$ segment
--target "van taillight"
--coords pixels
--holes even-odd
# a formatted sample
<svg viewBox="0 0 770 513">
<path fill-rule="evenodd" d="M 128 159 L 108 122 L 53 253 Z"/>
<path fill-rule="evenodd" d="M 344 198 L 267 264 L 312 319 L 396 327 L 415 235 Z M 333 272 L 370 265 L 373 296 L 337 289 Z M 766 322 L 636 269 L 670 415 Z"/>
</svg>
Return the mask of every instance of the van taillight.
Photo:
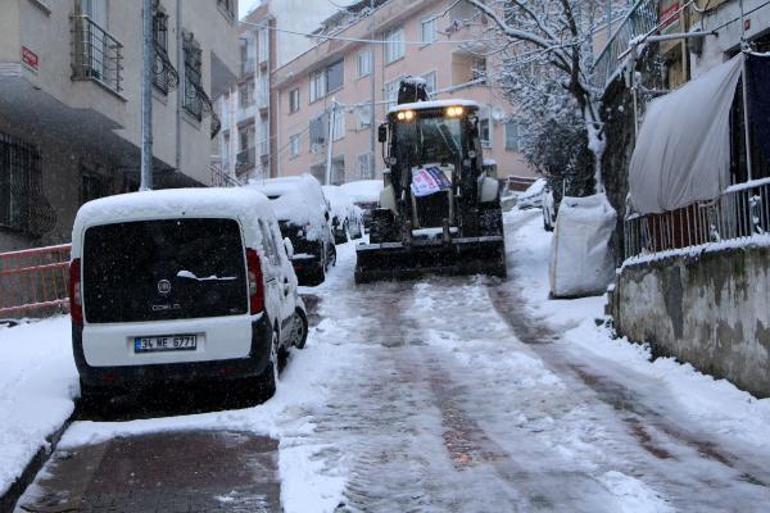
<svg viewBox="0 0 770 513">
<path fill-rule="evenodd" d="M 83 325 L 83 316 L 81 292 L 81 278 L 80 259 L 75 259 L 71 261 L 69 271 L 69 298 L 71 319 L 73 324 L 78 325 Z"/>
<path fill-rule="evenodd" d="M 255 250 L 251 249 L 246 250 L 248 274 L 249 297 L 250 305 L 250 314 L 256 314 L 262 312 L 264 308 L 264 297 L 263 278 L 259 256 Z"/>
</svg>

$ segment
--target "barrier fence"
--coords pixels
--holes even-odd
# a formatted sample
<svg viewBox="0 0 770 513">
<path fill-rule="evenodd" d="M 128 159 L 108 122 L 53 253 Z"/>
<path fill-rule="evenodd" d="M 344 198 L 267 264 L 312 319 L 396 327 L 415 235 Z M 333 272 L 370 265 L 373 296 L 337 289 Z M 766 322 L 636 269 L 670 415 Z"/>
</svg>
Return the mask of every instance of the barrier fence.
<svg viewBox="0 0 770 513">
<path fill-rule="evenodd" d="M 68 311 L 68 280 L 71 244 L 60 245 L 10 252 L 0 253 L 0 318 L 37 317 Z"/>
<path fill-rule="evenodd" d="M 624 249 L 626 258 L 670 250 L 688 248 L 715 242 L 746 239 L 753 236 L 770 233 L 770 177 L 734 185 L 727 188 L 720 197 L 712 201 L 696 203 L 687 207 L 663 213 L 629 217 L 625 221 Z"/>
</svg>

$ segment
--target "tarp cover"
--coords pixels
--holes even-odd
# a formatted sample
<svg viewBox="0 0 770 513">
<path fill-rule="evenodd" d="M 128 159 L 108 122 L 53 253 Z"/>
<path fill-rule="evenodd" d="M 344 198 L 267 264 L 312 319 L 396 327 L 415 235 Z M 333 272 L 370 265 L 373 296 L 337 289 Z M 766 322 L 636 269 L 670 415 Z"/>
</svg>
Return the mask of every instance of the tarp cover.
<svg viewBox="0 0 770 513">
<path fill-rule="evenodd" d="M 648 107 L 630 164 L 629 185 L 631 203 L 634 210 L 640 214 L 659 213 L 685 207 L 697 201 L 714 199 L 729 185 L 730 161 L 729 114 L 742 69 L 743 55 L 739 55 L 716 67 L 672 93 L 654 100 Z"/>
</svg>

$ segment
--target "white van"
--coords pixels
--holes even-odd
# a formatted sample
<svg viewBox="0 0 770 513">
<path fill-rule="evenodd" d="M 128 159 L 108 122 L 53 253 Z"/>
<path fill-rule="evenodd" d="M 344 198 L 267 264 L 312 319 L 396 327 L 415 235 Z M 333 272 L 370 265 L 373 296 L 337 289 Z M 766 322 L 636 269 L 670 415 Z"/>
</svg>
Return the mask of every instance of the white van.
<svg viewBox="0 0 770 513">
<path fill-rule="evenodd" d="M 307 334 L 307 318 L 304 305 L 297 292 L 297 280 L 291 265 L 292 244 L 281 239 L 279 228 L 268 200 L 259 192 L 246 189 L 177 189 L 126 194 L 95 200 L 82 206 L 74 222 L 70 271 L 70 296 L 73 347 L 84 399 L 108 396 L 160 383 L 251 378 L 262 395 L 270 397 L 275 390 L 277 370 L 291 347 L 303 348 Z"/>
</svg>

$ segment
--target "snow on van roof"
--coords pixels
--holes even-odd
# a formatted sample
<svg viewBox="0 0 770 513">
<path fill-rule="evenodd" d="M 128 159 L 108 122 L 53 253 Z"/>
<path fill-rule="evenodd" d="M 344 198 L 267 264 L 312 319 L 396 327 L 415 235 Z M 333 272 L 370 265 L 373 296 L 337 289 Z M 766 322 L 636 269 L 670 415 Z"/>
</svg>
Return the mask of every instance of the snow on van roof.
<svg viewBox="0 0 770 513">
<path fill-rule="evenodd" d="M 244 188 L 186 188 L 184 189 L 170 189 L 113 195 L 88 202 L 79 209 L 74 223 L 72 236 L 73 250 L 79 250 L 80 239 L 87 228 L 93 226 L 124 222 L 181 217 L 214 217 L 239 219 L 247 232 L 253 229 L 251 224 L 260 218 L 273 218 L 272 210 L 266 196 L 258 191 Z"/>
<path fill-rule="evenodd" d="M 342 190 L 355 202 L 379 202 L 380 197 L 380 193 L 383 189 L 383 180 L 360 180 L 358 181 L 349 182 L 341 185 Z"/>
<path fill-rule="evenodd" d="M 420 110 L 440 108 L 444 108 L 453 106 L 472 107 L 478 108 L 479 104 L 476 102 L 471 100 L 455 99 L 447 99 L 443 100 L 424 101 L 395 105 L 389 109 L 389 114 L 403 110 Z"/>
<path fill-rule="evenodd" d="M 323 190 L 324 194 L 331 204 L 332 215 L 339 218 L 344 218 L 355 208 L 352 200 L 348 194 L 339 186 L 323 186 Z"/>
</svg>

